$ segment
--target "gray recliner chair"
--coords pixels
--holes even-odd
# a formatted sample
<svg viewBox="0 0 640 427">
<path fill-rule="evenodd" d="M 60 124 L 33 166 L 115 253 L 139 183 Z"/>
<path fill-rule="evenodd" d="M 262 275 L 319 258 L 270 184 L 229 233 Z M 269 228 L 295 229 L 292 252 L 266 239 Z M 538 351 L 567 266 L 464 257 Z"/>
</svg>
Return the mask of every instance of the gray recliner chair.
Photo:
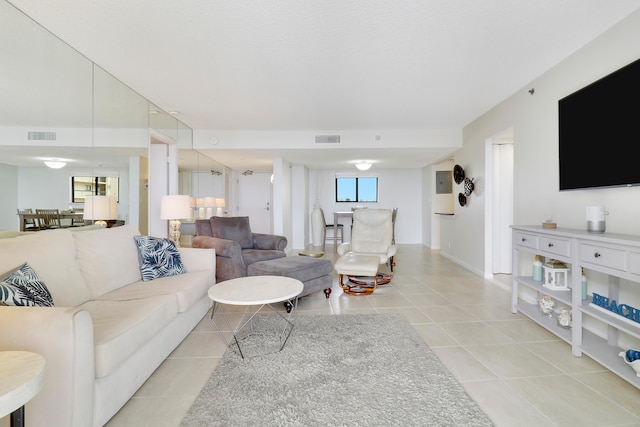
<svg viewBox="0 0 640 427">
<path fill-rule="evenodd" d="M 205 220 L 196 220 L 196 235 L 192 240 L 192 248 L 214 248 L 216 253 L 216 282 L 247 276 L 247 267 L 252 263 L 285 257 L 285 249 L 287 245 L 287 239 L 283 236 L 257 233 L 253 233 L 250 228 L 249 217 L 215 217 Z"/>
</svg>

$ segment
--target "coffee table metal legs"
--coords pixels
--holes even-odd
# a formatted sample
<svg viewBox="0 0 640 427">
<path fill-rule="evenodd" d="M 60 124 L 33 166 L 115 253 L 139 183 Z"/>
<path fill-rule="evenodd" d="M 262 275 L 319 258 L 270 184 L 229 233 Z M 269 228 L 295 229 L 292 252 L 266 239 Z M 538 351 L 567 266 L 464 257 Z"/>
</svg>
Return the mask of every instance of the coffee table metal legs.
<svg viewBox="0 0 640 427">
<path fill-rule="evenodd" d="M 212 321 L 218 332 L 223 338 L 227 346 L 233 349 L 237 349 L 237 351 L 243 359 L 249 357 L 243 349 L 247 347 L 247 341 L 254 335 L 264 335 L 262 331 L 258 331 L 254 324 L 256 316 L 261 312 L 264 307 L 268 306 L 283 323 L 283 327 L 274 329 L 278 333 L 269 334 L 278 340 L 280 344 L 276 351 L 281 351 L 284 347 L 293 329 L 294 325 L 291 321 L 291 317 L 297 305 L 297 297 L 292 304 L 291 310 L 287 310 L 287 315 L 285 316 L 277 310 L 270 304 L 262 304 L 254 312 L 250 314 L 248 318 L 242 322 L 238 328 L 234 329 L 228 316 L 223 307 L 223 304 L 214 303 L 211 317 Z M 233 341 L 229 341 L 214 318 L 218 305 L 219 307 L 218 312 L 222 315 L 228 328 L 233 333 Z"/>
<path fill-rule="evenodd" d="M 25 408 L 26 407 L 22 406 L 21 407 L 12 412 L 10 416 L 10 426 L 13 427 L 24 427 Z"/>
</svg>

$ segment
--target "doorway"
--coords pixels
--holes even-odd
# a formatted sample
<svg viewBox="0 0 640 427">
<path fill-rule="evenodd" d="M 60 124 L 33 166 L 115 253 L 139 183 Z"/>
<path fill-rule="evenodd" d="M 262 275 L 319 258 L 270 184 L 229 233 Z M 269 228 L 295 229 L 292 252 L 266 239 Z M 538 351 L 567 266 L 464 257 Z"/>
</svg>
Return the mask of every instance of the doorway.
<svg viewBox="0 0 640 427">
<path fill-rule="evenodd" d="M 272 234 L 272 194 L 271 173 L 260 173 L 256 173 L 239 175 L 238 184 L 238 216 L 248 216 L 250 220 L 251 232 Z"/>
<path fill-rule="evenodd" d="M 508 129 L 491 137 L 487 142 L 487 150 L 486 169 L 491 176 L 489 189 L 490 193 L 485 207 L 486 211 L 486 226 L 487 258 L 485 262 L 485 270 L 490 277 L 496 274 L 512 274 L 512 235 L 510 227 L 513 223 L 513 164 L 514 142 L 513 129 Z"/>
</svg>

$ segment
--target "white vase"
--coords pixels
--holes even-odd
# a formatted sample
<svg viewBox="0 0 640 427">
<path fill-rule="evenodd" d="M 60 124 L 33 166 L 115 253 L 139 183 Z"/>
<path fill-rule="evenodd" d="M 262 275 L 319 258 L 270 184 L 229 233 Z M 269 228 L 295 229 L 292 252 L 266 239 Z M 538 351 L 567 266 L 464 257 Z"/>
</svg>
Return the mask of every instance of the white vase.
<svg viewBox="0 0 640 427">
<path fill-rule="evenodd" d="M 318 247 L 323 245 L 323 224 L 322 211 L 318 208 L 314 208 L 311 214 L 312 238 L 312 245 Z"/>
</svg>

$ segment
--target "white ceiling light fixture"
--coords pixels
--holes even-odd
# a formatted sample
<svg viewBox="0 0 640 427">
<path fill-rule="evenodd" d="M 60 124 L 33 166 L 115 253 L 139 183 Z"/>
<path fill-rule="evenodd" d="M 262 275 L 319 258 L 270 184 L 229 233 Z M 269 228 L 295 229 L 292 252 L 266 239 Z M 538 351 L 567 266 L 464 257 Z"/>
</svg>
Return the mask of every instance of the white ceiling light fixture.
<svg viewBox="0 0 640 427">
<path fill-rule="evenodd" d="M 357 168 L 362 171 L 365 171 L 371 168 L 372 164 L 371 163 L 367 163 L 361 162 L 362 163 L 357 163 L 355 164 L 356 168 Z"/>
<path fill-rule="evenodd" d="M 59 160 L 60 159 L 53 159 L 49 160 L 45 160 L 44 163 L 47 167 L 54 169 L 59 169 L 65 167 L 67 163 Z"/>
</svg>

